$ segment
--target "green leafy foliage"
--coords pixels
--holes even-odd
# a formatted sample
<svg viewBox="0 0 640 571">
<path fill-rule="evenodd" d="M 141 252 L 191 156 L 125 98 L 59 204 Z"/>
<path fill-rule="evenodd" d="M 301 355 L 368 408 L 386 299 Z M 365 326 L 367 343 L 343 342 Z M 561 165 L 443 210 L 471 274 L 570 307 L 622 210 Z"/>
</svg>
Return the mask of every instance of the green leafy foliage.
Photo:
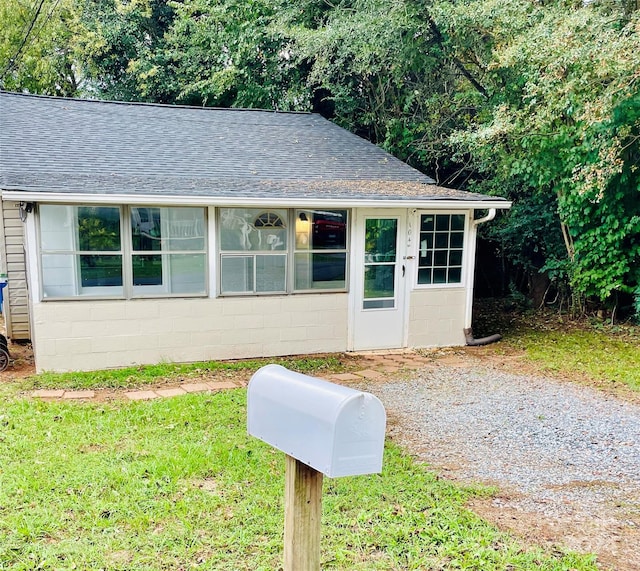
<svg viewBox="0 0 640 571">
<path fill-rule="evenodd" d="M 74 0 L 42 0 L 44 2 L 24 0 L 0 0 L 0 82 L 0 88 L 15 91 L 25 90 L 36 93 L 65 96 L 75 95 L 79 84 L 77 62 L 73 39 L 79 28 Z"/>
<path fill-rule="evenodd" d="M 6 23 L 0 32 L 0 66 L 5 62 L 5 88 L 71 95 L 81 93 L 105 98 L 231 107 L 318 111 L 436 178 L 441 184 L 512 198 L 517 206 L 488 234 L 516 272 L 526 273 L 530 284 L 540 272 L 573 288 L 574 295 L 614 303 L 620 294 L 632 294 L 640 285 L 640 203 L 637 199 L 640 186 L 640 13 L 637 0 L 553 0 L 542 3 L 519 0 L 432 0 L 305 0 L 294 3 L 277 0 L 58 0 L 45 0 L 34 30 L 18 59 L 14 57 L 40 3 L 29 4 L 24 0 L 0 0 L 0 15 Z"/>
</svg>

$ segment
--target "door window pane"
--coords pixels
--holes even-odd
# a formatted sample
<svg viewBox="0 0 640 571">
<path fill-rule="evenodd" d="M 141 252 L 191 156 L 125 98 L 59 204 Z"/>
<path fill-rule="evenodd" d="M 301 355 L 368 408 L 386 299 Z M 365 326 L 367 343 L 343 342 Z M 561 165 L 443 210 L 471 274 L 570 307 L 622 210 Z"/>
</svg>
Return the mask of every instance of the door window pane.
<svg viewBox="0 0 640 571">
<path fill-rule="evenodd" d="M 382 262 L 395 262 L 396 256 L 397 228 L 397 219 L 367 219 L 365 233 L 365 263 Z"/>
<path fill-rule="evenodd" d="M 364 294 L 365 299 L 370 298 L 389 298 L 394 297 L 395 265 L 371 265 L 365 267 Z"/>
</svg>

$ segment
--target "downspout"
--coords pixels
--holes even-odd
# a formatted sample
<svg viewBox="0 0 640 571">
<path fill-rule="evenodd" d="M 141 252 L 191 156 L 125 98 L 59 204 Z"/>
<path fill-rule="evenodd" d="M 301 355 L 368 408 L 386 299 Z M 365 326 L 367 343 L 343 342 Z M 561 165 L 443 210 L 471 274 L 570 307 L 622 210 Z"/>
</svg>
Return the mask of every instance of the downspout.
<svg viewBox="0 0 640 571">
<path fill-rule="evenodd" d="M 473 337 L 472 326 L 472 311 L 473 303 L 474 279 L 477 232 L 477 227 L 481 224 L 488 222 L 494 219 L 496 214 L 496 208 L 491 208 L 486 216 L 475 220 L 471 220 L 469 236 L 470 236 L 468 258 L 468 265 L 467 265 L 469 285 L 467 289 L 467 293 L 465 313 L 465 326 L 464 331 L 466 345 L 471 346 L 475 346 L 486 345 L 498 341 L 503 337 L 499 334 L 495 334 L 484 338 L 476 339 Z"/>
</svg>

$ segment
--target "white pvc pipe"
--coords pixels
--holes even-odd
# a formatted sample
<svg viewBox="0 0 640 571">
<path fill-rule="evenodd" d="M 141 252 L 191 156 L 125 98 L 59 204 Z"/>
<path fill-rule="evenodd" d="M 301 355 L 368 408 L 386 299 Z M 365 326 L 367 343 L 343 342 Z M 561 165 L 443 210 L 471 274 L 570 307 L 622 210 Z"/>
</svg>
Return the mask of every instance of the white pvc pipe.
<svg viewBox="0 0 640 571">
<path fill-rule="evenodd" d="M 481 218 L 471 221 L 469 236 L 469 245 L 467 254 L 468 266 L 467 264 L 468 276 L 467 294 L 465 312 L 465 329 L 470 329 L 472 324 L 472 314 L 474 286 L 475 264 L 477 229 L 479 225 L 494 219 L 496 214 L 496 208 L 490 208 L 487 215 Z"/>
</svg>

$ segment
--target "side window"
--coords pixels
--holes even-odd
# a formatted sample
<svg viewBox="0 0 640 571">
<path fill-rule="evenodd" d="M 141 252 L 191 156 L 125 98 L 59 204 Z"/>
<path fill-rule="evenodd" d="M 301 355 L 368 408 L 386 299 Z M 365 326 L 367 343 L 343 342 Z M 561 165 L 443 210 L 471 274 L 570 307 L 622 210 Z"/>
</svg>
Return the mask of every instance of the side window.
<svg viewBox="0 0 640 571">
<path fill-rule="evenodd" d="M 108 296 L 127 297 L 147 295 L 206 295 L 207 255 L 205 212 L 204 208 L 174 207 L 169 208 L 153 207 L 83 206 L 41 204 L 39 210 L 40 250 L 43 293 L 43 298 L 61 298 L 83 296 L 103 297 Z M 124 276 L 132 276 L 127 281 Z"/>
<path fill-rule="evenodd" d="M 465 214 L 421 214 L 420 219 L 419 249 L 418 266 L 418 284 L 460 284 L 462 280 L 462 272 L 465 226 Z"/>
<path fill-rule="evenodd" d="M 40 222 L 41 258 L 43 293 L 44 297 L 67 297 L 89 295 L 112 295 L 121 296 L 123 292 L 123 260 L 121 226 L 121 211 L 119 207 L 51 205 L 41 205 L 39 210 Z"/>
<path fill-rule="evenodd" d="M 294 289 L 299 291 L 310 290 L 344 290 L 346 287 L 348 211 L 344 210 L 296 210 L 295 215 Z"/>
<path fill-rule="evenodd" d="M 132 247 L 132 274 L 134 295 L 167 294 L 206 294 L 206 253 L 204 209 L 184 207 L 133 207 L 130 212 Z"/>
</svg>

